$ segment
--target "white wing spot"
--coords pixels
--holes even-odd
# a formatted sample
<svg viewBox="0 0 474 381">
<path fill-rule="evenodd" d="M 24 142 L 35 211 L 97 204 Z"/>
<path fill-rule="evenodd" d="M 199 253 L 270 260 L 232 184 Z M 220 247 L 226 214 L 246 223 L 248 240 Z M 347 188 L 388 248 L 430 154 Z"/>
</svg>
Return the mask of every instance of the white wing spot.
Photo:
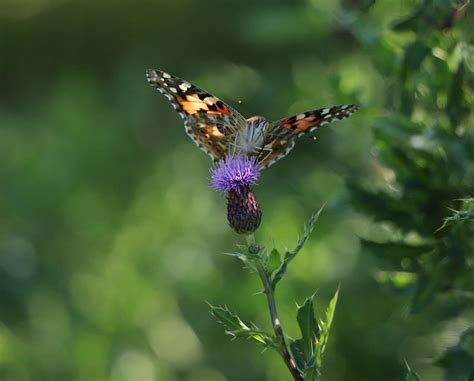
<svg viewBox="0 0 474 381">
<path fill-rule="evenodd" d="M 162 77 L 167 78 L 167 79 L 172 78 L 170 77 L 172 76 L 167 73 L 163 72 L 162 75 Z"/>
<path fill-rule="evenodd" d="M 349 106 L 350 105 L 343 105 L 343 107 L 342 105 L 340 109 L 343 110 L 347 109 Z"/>
<path fill-rule="evenodd" d="M 218 99 L 212 96 L 211 96 L 204 98 L 204 102 L 209 105 L 211 105 L 215 104 L 218 100 Z"/>
<path fill-rule="evenodd" d="M 318 127 L 313 127 L 308 131 L 312 132 L 316 130 L 317 128 Z"/>
<path fill-rule="evenodd" d="M 329 114 L 328 114 L 324 116 L 324 119 L 328 119 L 333 117 L 333 115 Z"/>
<path fill-rule="evenodd" d="M 174 93 L 177 93 L 177 89 L 173 87 L 169 87 L 170 91 Z"/>
<path fill-rule="evenodd" d="M 301 137 L 306 133 L 302 132 L 301 132 L 296 136 Z"/>
<path fill-rule="evenodd" d="M 300 114 L 296 116 L 296 120 L 304 119 L 306 115 L 307 114 L 303 113 L 301 114 Z"/>
<path fill-rule="evenodd" d="M 328 108 L 324 108 L 321 113 L 321 115 L 324 115 L 329 113 L 330 111 L 330 109 Z"/>
<path fill-rule="evenodd" d="M 320 126 L 322 126 L 329 123 L 328 121 L 321 121 L 320 124 Z"/>
<path fill-rule="evenodd" d="M 191 86 L 192 85 L 186 82 L 182 82 L 179 86 L 179 88 L 183 91 L 187 91 Z"/>
<path fill-rule="evenodd" d="M 151 71 L 147 73 L 147 74 L 149 81 L 155 81 L 159 78 L 158 77 L 155 71 Z"/>
</svg>

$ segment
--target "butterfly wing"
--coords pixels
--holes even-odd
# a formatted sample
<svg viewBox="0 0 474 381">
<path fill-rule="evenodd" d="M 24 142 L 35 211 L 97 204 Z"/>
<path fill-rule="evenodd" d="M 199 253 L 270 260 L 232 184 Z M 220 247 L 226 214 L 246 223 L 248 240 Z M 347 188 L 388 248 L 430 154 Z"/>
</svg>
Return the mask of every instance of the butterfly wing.
<svg viewBox="0 0 474 381">
<path fill-rule="evenodd" d="M 212 159 L 217 160 L 223 157 L 227 154 L 229 146 L 240 127 L 245 125 L 245 119 L 242 115 L 219 99 L 186 81 L 159 70 L 148 69 L 146 73 L 149 84 L 165 96 L 171 103 L 173 107 L 184 120 L 186 133 L 190 136 L 197 146 L 210 155 Z"/>
<path fill-rule="evenodd" d="M 288 154 L 294 146 L 297 138 L 315 130 L 320 126 L 331 122 L 337 119 L 342 119 L 348 117 L 359 108 L 357 105 L 340 105 L 336 106 L 309 111 L 273 122 L 269 126 L 267 131 L 263 150 L 259 155 L 259 161 L 263 168 L 267 167 L 271 165 Z"/>
</svg>

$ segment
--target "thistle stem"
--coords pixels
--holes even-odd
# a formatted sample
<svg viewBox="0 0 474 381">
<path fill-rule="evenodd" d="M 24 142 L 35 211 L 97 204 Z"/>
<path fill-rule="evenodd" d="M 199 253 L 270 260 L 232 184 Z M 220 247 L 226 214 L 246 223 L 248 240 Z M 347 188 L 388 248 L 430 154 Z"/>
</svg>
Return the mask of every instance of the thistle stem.
<svg viewBox="0 0 474 381">
<path fill-rule="evenodd" d="M 266 294 L 270 317 L 274 332 L 278 340 L 278 349 L 282 358 L 293 377 L 294 381 L 304 381 L 303 375 L 299 371 L 295 362 L 288 350 L 283 329 L 279 320 L 274 293 L 271 282 L 270 276 L 262 259 L 259 257 L 257 261 L 257 267 L 260 278 L 264 287 L 264 293 Z M 247 243 L 249 247 L 256 244 L 255 238 L 253 234 L 247 235 Z"/>
</svg>

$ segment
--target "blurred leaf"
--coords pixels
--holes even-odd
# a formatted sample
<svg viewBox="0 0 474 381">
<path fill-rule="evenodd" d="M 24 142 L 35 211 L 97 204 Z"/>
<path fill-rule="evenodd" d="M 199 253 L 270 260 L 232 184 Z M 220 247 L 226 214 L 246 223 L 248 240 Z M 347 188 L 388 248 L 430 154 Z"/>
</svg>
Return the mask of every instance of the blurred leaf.
<svg viewBox="0 0 474 381">
<path fill-rule="evenodd" d="M 465 258 L 461 255 L 453 255 L 455 256 L 442 258 L 439 262 L 435 262 L 432 268 L 421 273 L 418 280 L 411 304 L 411 311 L 415 313 L 419 311 L 426 306 L 431 303 L 436 293 L 442 290 L 444 291 L 448 291 L 453 278 L 457 278 L 465 267 Z"/>
<path fill-rule="evenodd" d="M 339 287 L 331 300 L 326 311 L 325 317 L 325 321 L 322 321 L 320 325 L 320 336 L 316 348 L 316 354 L 315 358 L 317 367 L 321 369 L 322 363 L 322 358 L 329 336 L 330 329 L 332 324 L 335 311 L 337 303 L 339 291 Z"/>
<path fill-rule="evenodd" d="M 324 208 L 324 204 L 318 211 L 312 214 L 309 220 L 307 225 L 304 225 L 304 230 L 303 237 L 299 239 L 294 249 L 290 251 L 286 251 L 283 261 L 277 271 L 272 281 L 272 288 L 274 289 L 279 281 L 285 276 L 287 269 L 288 264 L 294 259 L 301 249 L 309 237 L 313 230 L 315 226 L 320 214 Z"/>
<path fill-rule="evenodd" d="M 403 62 L 401 68 L 400 76 L 402 81 L 405 82 L 411 76 L 416 73 L 423 61 L 432 49 L 423 42 L 419 40 L 417 40 L 405 48 L 405 49 Z"/>
<path fill-rule="evenodd" d="M 452 79 L 452 82 L 448 97 L 447 111 L 453 128 L 457 126 L 461 120 L 463 118 L 469 113 L 470 109 L 464 105 L 464 92 L 463 90 L 464 78 L 466 74 L 465 64 L 463 60 L 461 60 L 454 76 Z"/>
<path fill-rule="evenodd" d="M 407 362 L 406 365 L 407 369 L 406 380 L 407 381 L 421 381 L 421 380 L 416 372 L 410 368 L 410 367 Z"/>
<path fill-rule="evenodd" d="M 412 288 L 415 283 L 417 279 L 417 275 L 411 272 L 393 271 L 384 271 L 380 270 L 375 272 L 375 278 L 379 283 L 383 284 L 387 284 L 391 285 L 394 289 L 403 290 L 408 288 Z"/>
<path fill-rule="evenodd" d="M 423 42 L 417 39 L 416 41 L 406 47 L 403 61 L 400 73 L 400 79 L 402 84 L 400 96 L 400 101 L 402 113 L 407 116 L 411 115 L 413 110 L 414 104 L 413 100 L 415 96 L 415 83 L 413 77 L 418 70 L 426 56 L 428 55 L 431 50 L 432 49 Z"/>
<path fill-rule="evenodd" d="M 230 311 L 227 307 L 209 305 L 211 309 L 211 314 L 216 320 L 220 324 L 225 328 L 227 334 L 236 337 L 251 339 L 267 347 L 274 347 L 274 341 L 270 335 L 259 329 L 255 326 L 249 327 L 235 314 Z"/>
<path fill-rule="evenodd" d="M 471 380 L 474 376 L 474 328 L 470 328 L 462 334 L 458 344 L 448 349 L 440 356 L 435 360 L 435 364 L 444 368 L 445 368 L 445 379 L 449 381 L 466 380 Z"/>
<path fill-rule="evenodd" d="M 363 247 L 371 251 L 376 256 L 382 259 L 389 261 L 393 261 L 399 263 L 402 259 L 406 258 L 413 259 L 413 260 L 422 255 L 433 250 L 435 248 L 431 245 L 419 245 L 415 246 L 402 242 L 384 242 L 382 243 L 370 241 L 364 239 L 360 239 Z"/>
</svg>

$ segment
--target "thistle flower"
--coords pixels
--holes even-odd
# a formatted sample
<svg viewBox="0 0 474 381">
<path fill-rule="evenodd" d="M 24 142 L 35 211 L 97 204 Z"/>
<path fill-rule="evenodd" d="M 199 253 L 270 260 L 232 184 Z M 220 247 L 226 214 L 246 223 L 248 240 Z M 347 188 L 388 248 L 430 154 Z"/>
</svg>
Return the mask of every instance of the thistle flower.
<svg viewBox="0 0 474 381">
<path fill-rule="evenodd" d="M 243 155 L 226 157 L 217 163 L 216 167 L 211 168 L 211 185 L 217 192 L 226 192 L 228 201 L 227 210 L 227 217 L 230 225 L 238 234 L 248 234 L 254 232 L 260 224 L 262 213 L 259 204 L 251 190 L 251 186 L 256 184 L 260 173 L 260 168 L 256 158 Z"/>
<path fill-rule="evenodd" d="M 244 155 L 239 155 L 237 156 L 228 156 L 221 160 L 220 160 L 215 168 L 211 168 L 211 186 L 218 192 L 240 191 L 241 189 L 255 185 L 260 174 L 260 168 L 257 159 L 254 157 L 248 157 Z"/>
</svg>

